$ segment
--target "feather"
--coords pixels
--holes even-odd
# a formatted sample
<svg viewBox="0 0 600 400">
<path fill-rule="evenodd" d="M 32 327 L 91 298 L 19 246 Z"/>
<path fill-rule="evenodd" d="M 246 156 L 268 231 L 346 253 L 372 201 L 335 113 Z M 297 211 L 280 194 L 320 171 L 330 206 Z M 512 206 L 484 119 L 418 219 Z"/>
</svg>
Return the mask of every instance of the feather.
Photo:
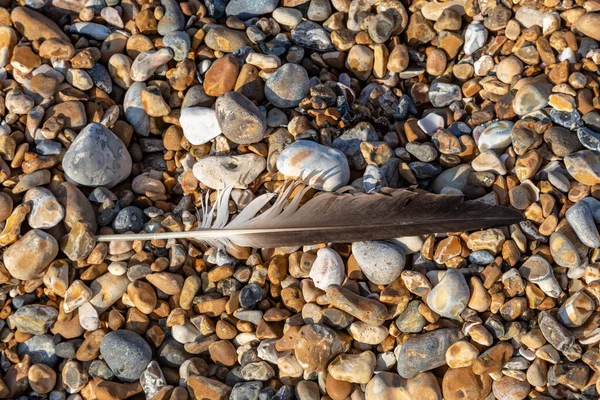
<svg viewBox="0 0 600 400">
<path fill-rule="evenodd" d="M 448 232 L 468 231 L 518 223 L 524 218 L 520 212 L 506 207 L 492 206 L 481 202 L 465 201 L 458 195 L 441 195 L 418 190 L 384 188 L 380 193 L 373 194 L 357 193 L 320 193 L 300 207 L 300 200 L 309 188 L 305 186 L 291 201 L 287 201 L 296 184 L 286 186 L 270 208 L 261 214 L 257 215 L 274 197 L 273 193 L 261 195 L 248 204 L 231 222 L 227 223 L 228 211 L 227 204 L 231 188 L 222 192 L 215 203 L 219 207 L 214 218 L 215 206 L 211 208 L 203 204 L 202 222 L 197 231 L 156 233 L 102 235 L 97 237 L 98 241 L 124 240 L 191 239 L 202 241 L 214 246 L 227 246 L 232 243 L 243 247 L 266 248 L 308 245 L 320 243 L 352 242 L 374 240 L 385 240 L 399 237 Z"/>
</svg>

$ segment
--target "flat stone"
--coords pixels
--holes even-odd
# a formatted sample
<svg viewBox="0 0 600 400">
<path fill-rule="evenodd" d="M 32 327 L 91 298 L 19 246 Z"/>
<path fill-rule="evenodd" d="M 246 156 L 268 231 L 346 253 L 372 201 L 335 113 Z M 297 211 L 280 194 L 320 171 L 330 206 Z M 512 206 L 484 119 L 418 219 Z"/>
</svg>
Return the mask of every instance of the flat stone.
<svg viewBox="0 0 600 400">
<path fill-rule="evenodd" d="M 464 335 L 457 329 L 445 328 L 411 337 L 402 344 L 397 359 L 403 361 L 398 363 L 398 373 L 404 378 L 408 379 L 413 378 L 422 372 L 431 370 L 446 364 L 445 355 L 448 348 L 455 342 L 462 339 Z"/>
<path fill-rule="evenodd" d="M 182 108 L 179 121 L 183 130 L 183 134 L 190 143 L 194 145 L 201 145 L 207 143 L 216 137 L 221 133 L 215 110 L 207 107 L 188 107 L 183 109 Z"/>
<path fill-rule="evenodd" d="M 103 186 L 112 187 L 128 177 L 131 172 L 132 162 L 129 152 L 121 140 L 113 133 L 101 124 L 93 123 L 84 128 L 70 146 L 63 159 L 63 167 L 68 178 L 78 184 L 86 186 Z"/>
<path fill-rule="evenodd" d="M 202 158 L 194 164 L 193 171 L 194 175 L 200 182 L 213 189 L 223 189 L 228 186 L 244 189 L 257 178 L 260 173 L 266 168 L 266 160 L 262 157 L 255 154 L 249 153 L 247 154 L 228 156 L 211 156 Z"/>
</svg>

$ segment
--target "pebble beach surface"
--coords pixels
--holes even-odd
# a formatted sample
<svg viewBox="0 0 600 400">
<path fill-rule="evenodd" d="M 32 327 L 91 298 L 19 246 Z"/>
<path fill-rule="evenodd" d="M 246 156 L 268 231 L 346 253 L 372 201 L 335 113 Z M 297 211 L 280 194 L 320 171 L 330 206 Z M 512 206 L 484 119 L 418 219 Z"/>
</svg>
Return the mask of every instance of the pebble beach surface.
<svg viewBox="0 0 600 400">
<path fill-rule="evenodd" d="M 451 0 L 436 2 L 421 0 L 0 0 L 0 399 L 97 400 L 132 399 L 189 400 L 591 400 L 600 398 L 600 2 L 593 0 Z M 385 188 L 417 187 L 434 193 L 461 194 L 467 199 L 511 207 L 524 213 L 524 222 L 479 231 L 278 249 L 215 248 L 187 239 L 97 242 L 98 234 L 191 231 L 198 227 L 198 210 L 206 193 L 214 204 L 219 188 L 233 187 L 228 207 L 232 218 L 261 193 L 277 192 L 290 179 L 312 186 L 303 202 L 320 192 L 345 191 L 376 193 Z"/>
</svg>

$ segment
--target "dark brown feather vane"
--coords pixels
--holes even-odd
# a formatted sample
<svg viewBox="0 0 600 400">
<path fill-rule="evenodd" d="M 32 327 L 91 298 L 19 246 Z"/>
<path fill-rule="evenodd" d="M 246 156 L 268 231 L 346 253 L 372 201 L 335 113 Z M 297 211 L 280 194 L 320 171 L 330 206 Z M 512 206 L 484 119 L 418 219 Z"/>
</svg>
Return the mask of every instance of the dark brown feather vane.
<svg viewBox="0 0 600 400">
<path fill-rule="evenodd" d="M 189 232 L 174 232 L 158 234 L 122 235 L 108 235 L 97 237 L 101 241 L 165 238 L 185 238 L 225 243 L 232 242 L 240 246 L 260 248 L 307 245 L 321 243 L 350 242 L 391 239 L 406 236 L 414 236 L 436 233 L 469 231 L 517 223 L 523 219 L 521 212 L 505 207 L 488 205 L 482 202 L 470 201 L 463 201 L 462 196 L 434 194 L 420 190 L 396 189 L 385 188 L 378 194 L 352 193 L 321 193 L 296 209 L 281 213 L 275 213 L 269 218 L 250 219 L 246 222 L 236 223 L 236 219 L 219 229 L 205 229 Z M 228 229 L 228 225 L 235 225 L 234 229 Z"/>
</svg>

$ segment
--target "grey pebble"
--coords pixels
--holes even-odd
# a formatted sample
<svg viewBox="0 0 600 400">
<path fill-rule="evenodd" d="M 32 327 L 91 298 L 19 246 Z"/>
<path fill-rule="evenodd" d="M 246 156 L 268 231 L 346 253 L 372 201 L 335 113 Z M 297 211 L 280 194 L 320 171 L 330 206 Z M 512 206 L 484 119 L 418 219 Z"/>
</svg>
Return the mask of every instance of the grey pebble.
<svg viewBox="0 0 600 400">
<path fill-rule="evenodd" d="M 174 56 L 173 57 L 175 61 L 183 61 L 187 56 L 191 46 L 190 36 L 187 33 L 179 31 L 174 31 L 166 34 L 163 38 L 163 42 L 165 46 L 171 48 L 173 51 Z"/>
<path fill-rule="evenodd" d="M 296 44 L 309 49 L 325 52 L 334 51 L 335 49 L 332 43 L 329 33 L 320 25 L 311 21 L 303 21 L 294 28 L 291 33 L 292 41 Z"/>
<path fill-rule="evenodd" d="M 134 206 L 128 206 L 119 211 L 119 212 L 114 220 L 113 219 L 112 225 L 116 232 L 121 233 L 128 231 L 132 231 L 137 233 L 142 230 L 145 218 L 143 211 L 139 208 Z"/>
<path fill-rule="evenodd" d="M 175 0 L 161 0 L 161 3 L 164 9 L 164 15 L 158 23 L 157 30 L 160 35 L 164 36 L 170 32 L 183 30 L 185 26 L 185 17 L 181 10 L 177 1 Z"/>
<path fill-rule="evenodd" d="M 67 151 L 63 159 L 63 168 L 68 179 L 78 184 L 86 186 L 103 186 L 112 187 L 124 180 L 131 173 L 132 161 L 128 150 L 124 144 L 116 135 L 103 125 L 96 123 L 91 123 L 80 132 Z"/>
<path fill-rule="evenodd" d="M 118 330 L 107 333 L 103 338 L 100 345 L 100 352 L 103 358 L 117 378 L 126 382 L 132 382 L 138 380 L 140 376 L 152 358 L 152 351 L 149 344 L 138 334 L 132 331 L 124 330 Z"/>
<path fill-rule="evenodd" d="M 29 355 L 31 358 L 31 363 L 42 363 L 55 368 L 59 361 L 59 357 L 56 353 L 55 345 L 50 335 L 35 335 L 23 343 L 19 343 L 17 349 L 20 356 Z"/>
</svg>

